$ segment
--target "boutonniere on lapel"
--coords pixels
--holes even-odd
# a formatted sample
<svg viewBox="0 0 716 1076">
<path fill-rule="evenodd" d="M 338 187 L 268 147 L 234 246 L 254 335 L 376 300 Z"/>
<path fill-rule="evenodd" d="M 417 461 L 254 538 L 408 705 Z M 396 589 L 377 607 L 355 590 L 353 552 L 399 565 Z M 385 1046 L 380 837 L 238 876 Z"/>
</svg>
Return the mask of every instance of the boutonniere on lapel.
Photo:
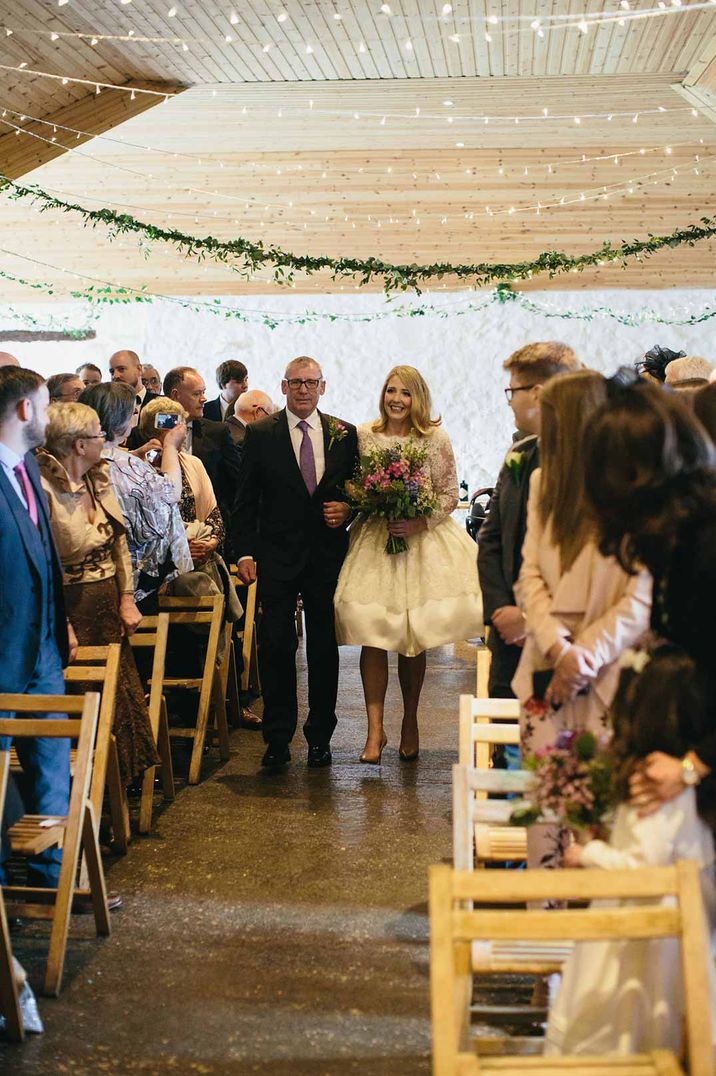
<svg viewBox="0 0 716 1076">
<path fill-rule="evenodd" d="M 348 429 L 343 423 L 331 416 L 327 418 L 327 430 L 329 438 L 328 449 L 330 451 L 335 443 L 344 440 L 348 433 Z"/>
<path fill-rule="evenodd" d="M 519 485 L 524 464 L 524 457 L 522 452 L 514 451 L 509 451 L 505 458 L 505 464 L 515 483 Z"/>
</svg>

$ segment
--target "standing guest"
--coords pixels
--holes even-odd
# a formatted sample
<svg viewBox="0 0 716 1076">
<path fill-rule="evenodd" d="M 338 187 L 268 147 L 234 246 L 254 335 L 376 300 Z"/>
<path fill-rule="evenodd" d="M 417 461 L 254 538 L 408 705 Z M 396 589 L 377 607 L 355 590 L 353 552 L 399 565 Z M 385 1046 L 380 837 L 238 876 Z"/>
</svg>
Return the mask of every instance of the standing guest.
<svg viewBox="0 0 716 1076">
<path fill-rule="evenodd" d="M 236 496 L 240 463 L 240 455 L 225 425 L 202 417 L 206 400 L 204 381 L 195 369 L 188 367 L 178 367 L 168 372 L 164 380 L 164 395 L 178 403 L 187 415 L 187 434 L 184 451 L 200 460 L 208 474 L 226 526 L 230 518 Z"/>
<path fill-rule="evenodd" d="M 64 695 L 63 666 L 75 657 L 77 640 L 65 612 L 61 566 L 51 530 L 48 506 L 33 450 L 44 442 L 49 394 L 41 375 L 9 363 L 0 368 L 0 575 L 0 691 L 4 693 Z M 65 817 L 69 808 L 70 774 L 70 745 L 68 740 L 23 738 L 17 741 L 18 756 L 30 783 L 30 812 Z M 43 887 L 57 887 L 62 853 L 54 847 L 33 858 L 28 864 L 28 884 Z M 10 741 L 1 739 L 0 750 L 9 750 Z M 6 879 L 0 862 L 0 884 Z"/>
<path fill-rule="evenodd" d="M 678 391 L 693 388 L 698 388 L 708 384 L 710 376 L 714 370 L 713 366 L 707 359 L 697 356 L 682 356 L 674 359 L 667 364 L 665 370 L 665 384 Z"/>
<path fill-rule="evenodd" d="M 643 359 L 639 360 L 634 364 L 638 373 L 646 379 L 660 384 L 664 383 L 666 376 L 666 367 L 671 361 L 686 356 L 684 351 L 677 352 L 656 345 L 644 353 Z"/>
<path fill-rule="evenodd" d="M 84 391 L 80 401 L 96 411 L 106 438 L 102 456 L 109 464 L 109 476 L 123 514 L 134 579 L 134 596 L 140 611 L 150 614 L 156 612 L 158 589 L 181 572 L 191 571 L 193 566 L 190 552 L 178 506 L 182 492 L 182 476 L 179 454 L 187 429 L 182 422 L 166 432 L 159 453 L 160 459 L 155 467 L 121 447 L 129 432 L 134 411 L 134 395 L 130 387 L 118 382 L 100 384 Z"/>
<path fill-rule="evenodd" d="M 659 809 L 660 804 L 677 798 L 686 786 L 696 785 L 716 768 L 716 676 L 713 653 L 713 620 L 716 598 L 716 449 L 698 421 L 679 398 L 643 383 L 621 392 L 594 416 L 586 447 L 586 494 L 598 522 L 598 538 L 603 555 L 613 555 L 628 572 L 643 564 L 654 576 L 653 630 L 662 638 L 682 648 L 694 662 L 706 701 L 703 728 L 690 736 L 685 754 L 658 750 L 649 754 L 630 780 L 631 801 L 643 815 Z"/>
<path fill-rule="evenodd" d="M 49 502 L 51 523 L 63 568 L 66 606 L 81 645 L 102 646 L 121 641 L 122 649 L 113 728 L 116 741 L 121 776 L 125 786 L 141 776 L 145 769 L 159 763 L 144 696 L 128 638 L 142 621 L 134 599 L 134 583 L 122 514 L 109 479 L 109 465 L 101 456 L 105 438 L 96 412 L 82 403 L 50 406 L 45 450 L 37 454 L 42 480 Z"/>
<path fill-rule="evenodd" d="M 250 424 L 267 417 L 276 411 L 276 406 L 267 394 L 259 390 L 250 390 L 241 394 L 236 401 L 233 415 L 228 416 L 225 420 L 231 436 L 235 444 L 239 445 L 243 444 L 246 428 Z"/>
<path fill-rule="evenodd" d="M 50 376 L 46 381 L 51 403 L 60 403 L 77 402 L 84 388 L 83 382 L 77 374 L 71 373 L 63 373 Z"/>
<path fill-rule="evenodd" d="M 80 378 L 85 388 L 103 382 L 102 373 L 99 367 L 92 363 L 84 363 L 76 369 L 76 373 Z"/>
<path fill-rule="evenodd" d="M 0 367 L 11 366 L 19 367 L 21 362 L 12 354 L 5 352 L 0 352 Z"/>
<path fill-rule="evenodd" d="M 596 528 L 586 504 L 584 465 L 584 433 L 607 396 L 607 382 L 601 374 L 587 370 L 559 376 L 543 387 L 541 398 L 541 468 L 532 473 L 522 567 L 514 592 L 525 616 L 527 635 L 512 687 L 521 704 L 521 748 L 527 755 L 553 743 L 562 729 L 590 730 L 599 736 L 607 730 L 607 715 L 618 681 L 618 659 L 623 650 L 640 640 L 650 626 L 651 578 L 645 570 L 630 575 L 612 558 L 598 552 Z M 527 830 L 528 866 L 559 865 L 568 832 L 539 824 Z"/>
<path fill-rule="evenodd" d="M 244 364 L 236 360 L 230 360 L 220 364 L 216 371 L 216 379 L 220 392 L 217 398 L 206 403 L 204 409 L 204 415 L 208 420 L 221 421 L 235 413 L 235 405 L 240 395 L 248 390 L 248 372 Z"/>
<path fill-rule="evenodd" d="M 335 606 L 338 643 L 362 646 L 360 665 L 368 722 L 367 740 L 359 761 L 378 765 L 387 740 L 382 722 L 388 681 L 388 652 L 398 652 L 398 674 L 404 706 L 399 755 L 404 762 L 416 760 L 419 753 L 418 707 L 425 674 L 427 649 L 474 637 L 483 631 L 482 606 L 472 540 L 449 516 L 457 507 L 459 495 L 453 452 L 448 436 L 440 427 L 441 418 L 433 418 L 430 390 L 418 370 L 401 364 L 389 372 L 379 395 L 379 418 L 358 427 L 358 448 L 361 456 L 373 449 L 415 443 L 426 448 L 426 467 L 437 506 L 431 516 L 387 522 L 380 517 L 359 518 L 351 530 L 350 547 L 336 587 Z M 407 539 L 408 549 L 404 553 L 389 555 L 384 550 L 388 535 Z"/>
<path fill-rule="evenodd" d="M 580 363 L 573 350 L 563 343 L 550 341 L 530 344 L 514 352 L 502 365 L 509 375 L 509 387 L 504 390 L 517 427 L 527 435 L 513 445 L 500 472 L 490 504 L 489 514 L 479 533 L 478 568 L 484 606 L 485 623 L 493 625 L 488 637 L 490 656 L 489 697 L 513 698 L 511 683 L 521 655 L 526 633 L 524 615 L 517 605 L 514 592 L 522 561 L 522 549 L 527 523 L 527 504 L 531 475 L 539 465 L 540 402 L 543 386 L 555 376 L 579 369 Z"/>
<path fill-rule="evenodd" d="M 162 391 L 161 377 L 157 369 L 153 366 L 149 364 L 142 364 L 141 369 L 141 375 L 142 383 L 147 391 L 155 395 L 161 395 Z"/>
<path fill-rule="evenodd" d="M 693 397 L 692 404 L 694 412 L 716 447 L 716 383 L 712 382 L 698 389 Z"/>
<path fill-rule="evenodd" d="M 150 391 L 144 386 L 141 374 L 142 368 L 139 357 L 136 352 L 129 350 L 121 350 L 116 352 L 110 357 L 109 364 L 110 374 L 113 381 L 118 381 L 130 386 L 135 394 L 135 411 L 133 427 L 127 441 L 128 448 L 135 449 L 139 447 L 141 440 L 136 430 L 141 412 L 144 406 L 156 397 L 156 393 Z"/>
<path fill-rule="evenodd" d="M 259 661 L 264 697 L 263 734 L 267 747 L 261 765 L 271 772 L 291 761 L 289 746 L 296 729 L 298 712 L 295 658 L 297 647 L 295 614 L 298 595 L 302 597 L 306 620 L 309 710 L 303 729 L 308 745 L 308 767 L 331 765 L 330 739 L 335 728 L 339 665 L 334 623 L 333 599 L 336 583 L 347 549 L 346 522 L 350 511 L 341 491 L 358 464 L 356 428 L 344 422 L 345 436 L 331 444 L 330 424 L 337 422 L 316 408 L 327 386 L 318 362 L 305 355 L 289 361 L 281 386 L 286 399 L 286 408 L 246 428 L 238 496 L 233 519 L 233 543 L 238 555 L 238 574 L 246 586 L 258 578 L 258 594 L 263 612 L 259 630 Z"/>
</svg>

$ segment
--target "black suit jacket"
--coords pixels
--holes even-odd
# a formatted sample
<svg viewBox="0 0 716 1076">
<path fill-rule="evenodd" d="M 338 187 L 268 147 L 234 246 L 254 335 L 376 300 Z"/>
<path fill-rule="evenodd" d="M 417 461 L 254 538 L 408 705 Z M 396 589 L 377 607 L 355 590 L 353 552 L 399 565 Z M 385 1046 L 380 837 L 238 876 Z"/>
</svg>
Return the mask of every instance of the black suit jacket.
<svg viewBox="0 0 716 1076">
<path fill-rule="evenodd" d="M 235 504 L 240 468 L 241 454 L 233 442 L 225 423 L 215 422 L 203 418 L 192 421 L 192 454 L 201 460 L 209 474 L 219 507 L 228 527 Z"/>
<path fill-rule="evenodd" d="M 206 402 L 204 406 L 203 413 L 204 418 L 213 421 L 222 422 L 221 403 L 220 395 L 216 399 Z"/>
<path fill-rule="evenodd" d="M 478 568 L 486 623 L 490 623 L 493 612 L 502 606 L 515 604 L 514 587 L 522 562 L 522 550 L 526 529 L 530 475 L 539 465 L 539 442 L 535 435 L 514 444 L 510 452 L 519 452 L 523 459 L 518 479 L 504 464 L 500 472 L 491 502 L 488 516 L 479 533 L 478 554 Z"/>
<path fill-rule="evenodd" d="M 308 566 L 315 569 L 325 578 L 335 582 L 347 550 L 348 538 L 346 528 L 329 528 L 323 520 L 323 502 L 345 500 L 344 484 L 354 474 L 358 459 L 357 434 L 354 426 L 343 422 L 348 434 L 329 448 L 328 416 L 319 412 L 323 430 L 325 457 L 325 472 L 313 495 L 309 495 L 294 453 L 285 409 L 247 427 L 243 447 L 239 491 L 232 526 L 232 544 L 237 556 L 252 555 L 257 561 L 260 578 L 291 579 Z"/>
<path fill-rule="evenodd" d="M 29 515 L 0 467 L 0 691 L 21 693 L 25 691 L 35 667 L 41 634 L 51 628 L 64 666 L 68 662 L 68 641 L 61 566 L 52 534 L 46 497 L 41 485 L 38 466 L 32 453 L 27 453 L 24 460 L 38 508 L 39 528 L 31 522 Z M 43 604 L 42 579 L 46 572 L 49 583 L 49 604 Z"/>
<path fill-rule="evenodd" d="M 141 446 L 147 440 L 144 436 L 140 434 L 138 425 L 131 430 L 126 443 L 128 449 L 134 449 Z M 160 394 L 153 393 L 147 390 L 140 406 L 139 415 L 147 404 L 153 400 L 158 398 Z"/>
</svg>

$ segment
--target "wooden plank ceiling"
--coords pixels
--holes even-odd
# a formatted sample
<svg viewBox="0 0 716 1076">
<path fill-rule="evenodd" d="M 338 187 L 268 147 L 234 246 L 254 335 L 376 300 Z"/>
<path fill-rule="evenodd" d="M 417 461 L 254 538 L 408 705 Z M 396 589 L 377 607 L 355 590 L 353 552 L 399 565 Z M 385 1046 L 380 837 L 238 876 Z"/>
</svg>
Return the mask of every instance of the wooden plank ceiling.
<svg viewBox="0 0 716 1076">
<path fill-rule="evenodd" d="M 194 234 L 230 238 L 239 234 L 301 253 L 382 258 L 393 261 L 518 261 L 552 248 L 579 253 L 612 241 L 671 231 L 715 212 L 716 132 L 710 84 L 716 34 L 716 8 L 667 12 L 646 0 L 584 0 L 519 0 L 452 3 L 400 0 L 385 14 L 375 0 L 244 0 L 239 4 L 185 0 L 135 0 L 126 2 L 0 1 L 0 170 L 93 209 L 106 206 Z M 230 294 L 271 290 L 265 271 L 247 282 L 226 266 L 185 260 L 159 244 L 148 255 L 132 237 L 110 243 L 101 227 L 86 230 L 72 217 L 2 197 L 1 269 L 32 279 L 50 280 L 60 297 L 79 282 L 67 272 L 170 294 Z M 530 282 L 536 288 L 714 286 L 716 244 L 670 250 L 625 270 L 607 265 L 585 274 Z M 328 278 L 298 280 L 299 291 L 340 290 Z M 4 301 L 27 298 L 27 292 L 5 281 Z M 130 92 L 149 87 L 159 97 Z"/>
</svg>

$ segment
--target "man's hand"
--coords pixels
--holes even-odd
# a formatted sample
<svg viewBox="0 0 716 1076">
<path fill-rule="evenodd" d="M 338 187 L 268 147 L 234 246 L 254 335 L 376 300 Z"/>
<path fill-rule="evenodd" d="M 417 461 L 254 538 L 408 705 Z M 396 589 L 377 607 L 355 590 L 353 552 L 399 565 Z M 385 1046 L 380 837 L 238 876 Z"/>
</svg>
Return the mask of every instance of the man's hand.
<svg viewBox="0 0 716 1076">
<path fill-rule="evenodd" d="M 423 517 L 418 519 L 402 520 L 392 521 L 388 522 L 388 530 L 391 537 L 396 537 L 407 538 L 427 530 L 427 521 Z"/>
<path fill-rule="evenodd" d="M 661 804 L 677 797 L 684 789 L 682 759 L 657 751 L 649 754 L 632 774 L 629 779 L 630 803 L 636 807 L 640 816 L 646 816 L 655 812 Z M 691 750 L 688 755 L 701 779 L 711 772 Z"/>
<path fill-rule="evenodd" d="M 500 637 L 507 645 L 521 644 L 526 637 L 526 624 L 524 615 L 518 606 L 511 605 L 500 607 L 493 612 L 491 620 Z"/>
<path fill-rule="evenodd" d="M 239 578 L 243 584 L 248 586 L 255 582 L 257 577 L 256 564 L 255 560 L 247 557 L 238 561 L 237 570 Z"/>
<path fill-rule="evenodd" d="M 332 501 L 323 503 L 323 514 L 326 525 L 331 528 L 337 528 L 342 526 L 350 513 L 350 507 L 347 503 L 338 501 Z"/>
<path fill-rule="evenodd" d="M 120 597 L 119 606 L 119 613 L 125 635 L 130 636 L 134 633 L 141 622 L 142 616 L 136 605 L 133 595 L 129 594 L 124 594 Z"/>
<path fill-rule="evenodd" d="M 545 696 L 548 702 L 560 705 L 572 700 L 587 683 L 596 676 L 597 669 L 594 660 L 589 652 L 576 644 L 572 644 L 560 659 Z"/>
<path fill-rule="evenodd" d="M 195 565 L 199 565 L 205 562 L 208 558 L 217 548 L 217 539 L 190 539 L 188 543 L 191 556 Z"/>
<path fill-rule="evenodd" d="M 140 459 L 145 460 L 148 453 L 152 451 L 158 451 L 160 454 L 162 450 L 162 442 L 156 438 L 153 438 L 142 445 L 135 449 L 130 451 L 130 453 Z"/>
<path fill-rule="evenodd" d="M 75 660 L 78 648 L 78 640 L 72 625 L 68 619 L 67 626 L 69 657 L 68 659 L 71 664 Z"/>
</svg>

